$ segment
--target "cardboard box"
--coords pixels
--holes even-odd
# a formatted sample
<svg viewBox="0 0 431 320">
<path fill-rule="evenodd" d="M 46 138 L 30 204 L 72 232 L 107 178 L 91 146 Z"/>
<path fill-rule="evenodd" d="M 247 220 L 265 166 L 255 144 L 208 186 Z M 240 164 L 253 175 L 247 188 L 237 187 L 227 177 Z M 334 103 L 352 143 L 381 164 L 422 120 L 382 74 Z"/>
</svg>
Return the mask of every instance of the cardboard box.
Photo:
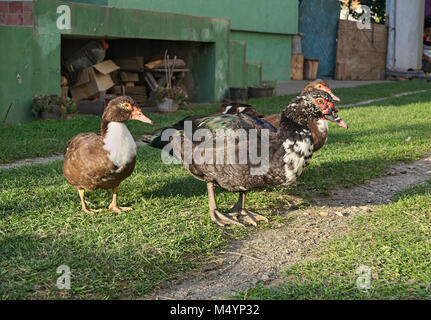
<svg viewBox="0 0 431 320">
<path fill-rule="evenodd" d="M 112 60 L 107 60 L 95 65 L 91 67 L 79 71 L 78 80 L 74 86 L 70 88 L 71 95 L 74 100 L 80 100 L 91 97 L 102 91 L 105 91 L 114 86 L 114 83 L 110 77 L 110 73 L 121 68 L 114 63 Z"/>
</svg>

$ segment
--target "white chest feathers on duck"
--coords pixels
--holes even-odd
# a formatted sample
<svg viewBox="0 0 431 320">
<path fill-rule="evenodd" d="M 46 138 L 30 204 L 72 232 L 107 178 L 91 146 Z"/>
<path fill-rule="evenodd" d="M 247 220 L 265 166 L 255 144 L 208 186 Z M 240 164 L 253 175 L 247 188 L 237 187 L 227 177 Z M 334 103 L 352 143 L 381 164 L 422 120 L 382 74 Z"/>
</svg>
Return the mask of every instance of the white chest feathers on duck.
<svg viewBox="0 0 431 320">
<path fill-rule="evenodd" d="M 295 140 L 286 139 L 283 145 L 285 152 L 283 159 L 284 163 L 285 179 L 285 184 L 289 184 L 297 179 L 302 173 L 306 167 L 309 163 L 313 153 L 313 145 L 311 135 L 308 130 L 304 130 L 304 131 L 300 133 L 301 139 L 295 141 Z"/>
<path fill-rule="evenodd" d="M 329 129 L 328 122 L 327 120 L 319 119 L 317 122 L 318 126 L 318 130 L 325 136 L 325 143 L 326 143 L 328 136 L 328 131 Z"/>
<path fill-rule="evenodd" d="M 124 123 L 116 122 L 109 122 L 107 132 L 103 141 L 104 143 L 104 149 L 109 152 L 108 157 L 118 168 L 120 171 L 124 166 L 132 161 L 136 155 L 136 144 L 126 125 Z"/>
</svg>

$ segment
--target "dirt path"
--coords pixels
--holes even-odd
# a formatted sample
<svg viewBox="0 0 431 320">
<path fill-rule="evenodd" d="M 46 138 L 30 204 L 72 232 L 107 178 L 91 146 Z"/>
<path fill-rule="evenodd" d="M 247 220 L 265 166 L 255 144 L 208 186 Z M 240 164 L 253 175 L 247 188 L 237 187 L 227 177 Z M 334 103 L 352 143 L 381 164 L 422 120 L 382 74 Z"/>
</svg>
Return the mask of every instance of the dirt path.
<svg viewBox="0 0 431 320">
<path fill-rule="evenodd" d="M 36 164 L 44 164 L 49 163 L 55 160 L 62 160 L 64 156 L 62 155 L 64 154 L 54 154 L 54 155 L 47 157 L 40 157 L 29 159 L 19 160 L 15 162 L 7 164 L 4 164 L 0 165 L 0 169 L 13 169 L 18 168 L 25 165 Z"/>
<path fill-rule="evenodd" d="M 201 270 L 189 272 L 181 279 L 172 282 L 166 283 L 144 299 L 218 299 L 231 295 L 238 290 L 245 289 L 259 282 L 274 285 L 281 282 L 278 273 L 290 265 L 303 260 L 312 258 L 309 250 L 323 246 L 325 241 L 329 239 L 347 232 L 347 223 L 354 215 L 372 211 L 374 205 L 388 203 L 396 192 L 431 179 L 431 154 L 424 159 L 406 164 L 400 164 L 390 167 L 387 175 L 372 181 L 366 185 L 360 186 L 350 189 L 334 189 L 330 197 L 314 199 L 313 207 L 302 210 L 291 210 L 288 215 L 293 217 L 288 223 L 280 228 L 260 231 L 246 240 L 234 242 L 228 250 L 223 251 L 212 261 L 207 263 Z"/>
</svg>

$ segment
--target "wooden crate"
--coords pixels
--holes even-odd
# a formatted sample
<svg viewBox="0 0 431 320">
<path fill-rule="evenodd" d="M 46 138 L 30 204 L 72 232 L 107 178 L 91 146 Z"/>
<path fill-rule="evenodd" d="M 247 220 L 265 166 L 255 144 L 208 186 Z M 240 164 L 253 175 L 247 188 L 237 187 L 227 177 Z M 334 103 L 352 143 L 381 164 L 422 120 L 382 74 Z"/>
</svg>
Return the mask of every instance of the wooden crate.
<svg viewBox="0 0 431 320">
<path fill-rule="evenodd" d="M 372 28 L 370 30 L 357 28 L 357 23 L 353 21 L 339 20 L 337 50 L 335 73 L 335 79 L 340 80 L 382 80 L 385 78 L 387 41 L 388 36 L 387 27 L 383 25 L 371 24 Z"/>
<path fill-rule="evenodd" d="M 143 72 L 144 70 L 144 57 L 140 56 L 134 56 L 136 57 L 123 58 L 113 59 L 114 62 L 119 66 L 122 71 L 139 72 Z"/>
<path fill-rule="evenodd" d="M 145 104 L 147 100 L 147 96 L 146 89 L 144 86 L 132 86 L 134 87 L 128 86 L 114 86 L 113 92 L 117 95 L 126 95 L 132 97 L 135 102 L 136 103 L 141 104 Z"/>
</svg>

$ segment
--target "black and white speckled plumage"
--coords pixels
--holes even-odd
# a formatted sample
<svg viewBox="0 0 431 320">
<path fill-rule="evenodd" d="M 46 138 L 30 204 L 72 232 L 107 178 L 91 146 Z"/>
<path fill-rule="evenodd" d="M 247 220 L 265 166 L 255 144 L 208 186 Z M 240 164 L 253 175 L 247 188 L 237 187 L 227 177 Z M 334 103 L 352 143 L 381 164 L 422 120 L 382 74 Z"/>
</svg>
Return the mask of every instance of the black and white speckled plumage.
<svg viewBox="0 0 431 320">
<path fill-rule="evenodd" d="M 258 221 L 268 221 L 265 217 L 245 209 L 246 191 L 272 186 L 278 186 L 291 184 L 300 176 L 310 161 L 313 153 L 313 143 L 312 136 L 307 124 L 315 121 L 322 117 L 333 117 L 334 113 L 331 96 L 323 91 L 313 91 L 296 97 L 281 113 L 279 129 L 276 133 L 262 127 L 260 119 L 252 116 L 234 115 L 225 113 L 211 116 L 188 118 L 192 123 L 192 132 L 186 133 L 184 121 L 173 125 L 178 129 L 170 141 L 162 142 L 159 136 L 149 138 L 150 146 L 161 148 L 170 143 L 176 157 L 180 159 L 189 172 L 196 178 L 206 182 L 208 195 L 209 213 L 212 220 L 221 226 L 232 224 L 242 225 L 239 220 L 257 226 Z M 214 190 L 216 184 L 226 190 L 239 193 L 238 201 L 227 214 L 221 213 L 217 208 Z M 267 156 L 253 164 L 250 157 L 250 153 L 260 156 Z M 218 140 L 217 135 L 222 130 L 229 141 Z M 250 139 L 251 133 L 250 129 L 254 129 L 257 140 L 252 143 Z M 202 139 L 198 141 L 192 141 L 191 136 L 195 137 L 195 133 L 200 135 Z M 245 162 L 238 162 L 238 155 L 245 152 L 246 156 L 241 159 Z M 199 156 L 211 161 L 196 161 L 195 154 Z M 237 139 L 240 134 L 246 135 L 248 139 Z M 192 146 L 192 150 L 183 151 L 187 145 Z M 225 161 L 234 154 L 235 161 Z M 260 142 L 268 139 L 266 147 Z M 264 169 L 257 174 L 256 169 Z M 203 132 L 196 129 L 208 129 Z"/>
<path fill-rule="evenodd" d="M 322 90 L 299 96 L 291 101 L 289 105 L 282 111 L 280 128 L 277 133 L 269 132 L 269 167 L 267 173 L 260 175 L 251 175 L 251 168 L 256 167 L 249 163 L 241 164 L 184 164 L 193 176 L 207 182 L 214 182 L 224 189 L 234 192 L 245 191 L 272 186 L 292 184 L 302 173 L 311 160 L 313 151 L 312 136 L 306 124 L 322 117 L 322 110 L 313 104 L 313 99 L 324 96 L 327 101 L 331 101 L 331 97 Z M 213 133 L 220 128 L 236 130 L 241 129 L 262 129 L 252 118 L 246 120 L 236 115 L 224 114 L 192 119 L 193 128 L 204 128 L 209 130 Z M 239 145 L 235 144 L 232 149 L 224 148 L 225 155 L 232 152 L 239 153 Z M 205 152 L 213 152 L 215 157 L 214 143 L 205 147 Z M 200 143 L 193 143 L 194 148 L 198 147 Z M 260 135 L 258 135 L 258 146 L 260 146 Z M 220 126 L 213 125 L 220 122 Z M 184 133 L 179 131 L 180 136 Z"/>
</svg>

